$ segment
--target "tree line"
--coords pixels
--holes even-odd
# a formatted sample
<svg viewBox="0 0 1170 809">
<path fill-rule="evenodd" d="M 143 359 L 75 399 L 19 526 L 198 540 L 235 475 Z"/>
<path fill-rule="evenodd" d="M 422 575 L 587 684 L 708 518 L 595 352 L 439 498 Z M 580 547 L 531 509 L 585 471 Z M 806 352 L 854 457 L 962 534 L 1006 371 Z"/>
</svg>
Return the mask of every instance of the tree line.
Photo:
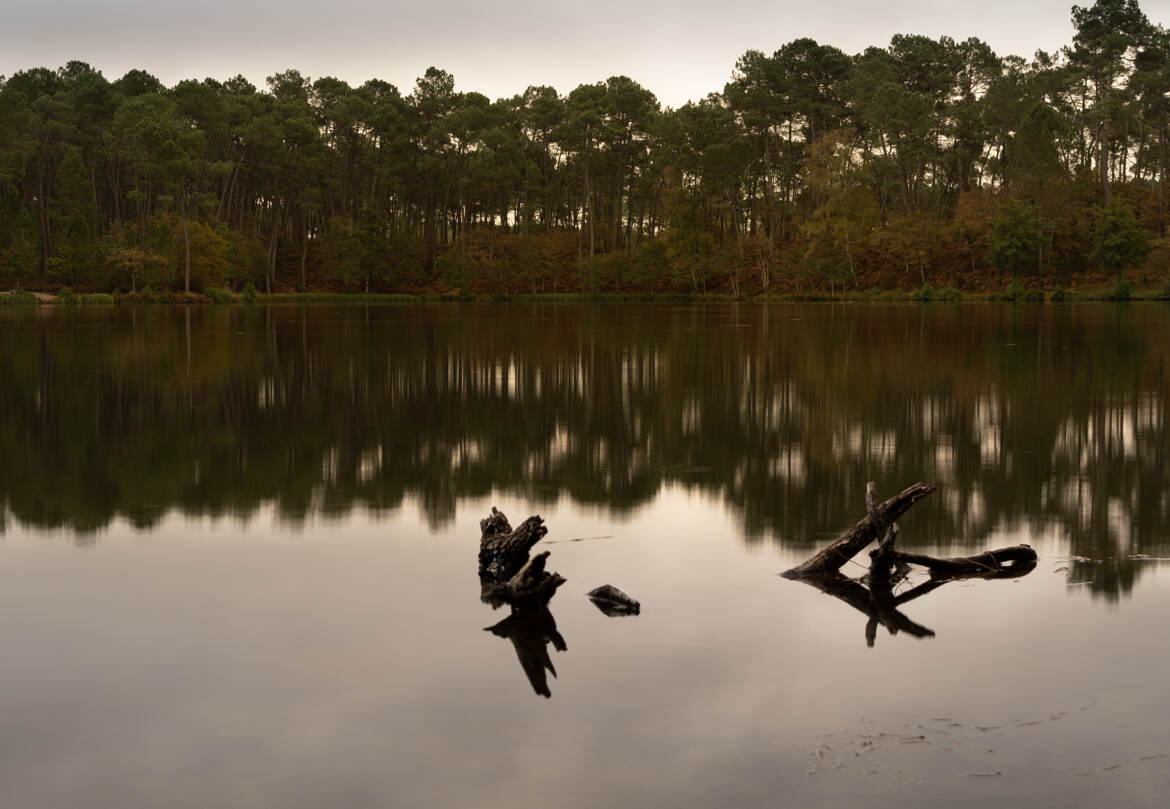
<svg viewBox="0 0 1170 809">
<path fill-rule="evenodd" d="M 457 91 L 451 73 L 430 67 L 407 94 L 377 78 L 355 87 L 333 77 L 310 79 L 291 69 L 272 76 L 261 90 L 242 77 L 183 81 L 170 88 L 140 69 L 111 82 L 85 62 L 25 70 L 0 80 L 0 287 L 121 291 L 214 289 L 486 292 L 723 291 L 735 294 L 935 284 L 978 290 L 1013 279 L 1040 286 L 1119 276 L 1134 267 L 1145 282 L 1162 280 L 1170 254 L 1164 196 L 1170 116 L 1170 32 L 1148 20 L 1135 0 L 1099 0 L 1091 7 L 1073 6 L 1074 42 L 1057 52 L 999 57 L 981 40 L 896 34 L 888 45 L 851 55 L 807 38 L 741 56 L 724 90 L 673 110 L 629 77 L 617 76 L 562 93 L 543 85 L 495 102 L 480 93 Z"/>
</svg>

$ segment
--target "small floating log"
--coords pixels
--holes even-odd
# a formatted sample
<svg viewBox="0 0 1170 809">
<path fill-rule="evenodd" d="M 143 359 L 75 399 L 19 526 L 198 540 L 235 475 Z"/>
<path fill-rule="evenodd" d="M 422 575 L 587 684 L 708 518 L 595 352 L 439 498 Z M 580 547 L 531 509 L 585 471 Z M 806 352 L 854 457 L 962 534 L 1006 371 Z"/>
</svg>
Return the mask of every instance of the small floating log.
<svg viewBox="0 0 1170 809">
<path fill-rule="evenodd" d="M 632 598 L 616 587 L 607 584 L 590 591 L 587 595 L 595 606 L 607 616 L 614 617 L 640 614 L 640 603 Z"/>
</svg>

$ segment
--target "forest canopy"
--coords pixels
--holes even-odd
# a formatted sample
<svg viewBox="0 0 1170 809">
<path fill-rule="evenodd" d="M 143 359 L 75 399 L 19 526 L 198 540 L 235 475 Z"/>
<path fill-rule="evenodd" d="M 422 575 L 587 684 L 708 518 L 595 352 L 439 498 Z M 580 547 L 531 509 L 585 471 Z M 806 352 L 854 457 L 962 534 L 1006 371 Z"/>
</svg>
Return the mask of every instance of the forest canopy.
<svg viewBox="0 0 1170 809">
<path fill-rule="evenodd" d="M 903 35 L 854 55 L 806 38 L 740 56 L 723 91 L 675 109 L 662 107 L 652 92 L 622 75 L 563 94 L 541 84 L 498 101 L 456 87 L 452 74 L 432 66 L 407 92 L 374 78 L 359 86 L 286 69 L 258 88 L 243 78 L 186 80 L 169 88 L 141 69 L 111 81 L 87 63 L 24 70 L 0 79 L 0 287 L 108 291 L 236 289 L 407 292 L 761 292 L 934 285 L 980 290 L 1015 281 L 1038 287 L 1132 276 L 1141 282 L 1164 281 L 1170 256 L 1164 196 L 1170 116 L 1170 32 L 1148 19 L 1135 0 L 1102 0 L 1071 9 L 1074 40 L 1059 52 L 1000 57 L 983 41 Z"/>
</svg>

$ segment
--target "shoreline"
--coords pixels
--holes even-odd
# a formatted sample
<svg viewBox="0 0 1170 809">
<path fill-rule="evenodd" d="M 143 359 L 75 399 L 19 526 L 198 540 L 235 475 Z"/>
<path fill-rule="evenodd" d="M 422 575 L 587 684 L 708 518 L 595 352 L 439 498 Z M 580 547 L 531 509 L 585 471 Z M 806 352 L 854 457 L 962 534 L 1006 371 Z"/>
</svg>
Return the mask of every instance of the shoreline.
<svg viewBox="0 0 1170 809">
<path fill-rule="evenodd" d="M 0 306 L 46 306 L 61 307 L 139 305 L 218 305 L 229 304 L 262 305 L 299 304 L 374 305 L 431 303 L 550 302 L 582 303 L 587 302 L 631 303 L 641 302 L 734 303 L 1035 303 L 1170 301 L 1170 288 L 1136 288 L 1121 284 L 1045 291 L 1020 287 L 996 292 L 967 293 L 951 288 L 937 290 L 927 287 L 912 291 L 875 289 L 828 293 L 778 293 L 737 296 L 729 293 L 521 293 L 515 294 L 405 293 L 233 293 L 226 289 L 210 290 L 204 293 L 54 293 L 13 290 L 0 291 Z"/>
</svg>

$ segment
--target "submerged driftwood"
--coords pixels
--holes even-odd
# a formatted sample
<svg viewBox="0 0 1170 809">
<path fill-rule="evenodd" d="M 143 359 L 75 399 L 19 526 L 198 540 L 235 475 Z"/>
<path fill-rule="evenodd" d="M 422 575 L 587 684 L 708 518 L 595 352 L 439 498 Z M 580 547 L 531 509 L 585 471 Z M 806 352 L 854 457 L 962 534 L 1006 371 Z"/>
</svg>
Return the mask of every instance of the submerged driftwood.
<svg viewBox="0 0 1170 809">
<path fill-rule="evenodd" d="M 933 484 L 917 483 L 879 505 L 876 500 L 874 482 L 867 485 L 865 517 L 830 545 L 803 563 L 783 573 L 783 577 L 803 582 L 839 599 L 865 614 L 868 619 L 865 632 L 867 645 L 874 646 L 878 625 L 885 626 L 891 635 L 904 632 L 918 638 L 935 636 L 933 631 L 916 623 L 899 611 L 899 607 L 934 590 L 950 581 L 969 578 L 1011 578 L 1025 575 L 1036 567 L 1037 554 L 1030 546 L 1022 545 L 987 551 L 971 557 L 938 558 L 895 550 L 899 527 L 894 521 L 916 503 L 937 489 Z M 870 552 L 869 572 L 856 580 L 840 573 L 840 568 L 875 540 L 878 546 Z M 929 580 L 901 594 L 894 594 L 894 586 L 908 575 L 911 565 L 920 565 L 931 571 Z"/>
</svg>

